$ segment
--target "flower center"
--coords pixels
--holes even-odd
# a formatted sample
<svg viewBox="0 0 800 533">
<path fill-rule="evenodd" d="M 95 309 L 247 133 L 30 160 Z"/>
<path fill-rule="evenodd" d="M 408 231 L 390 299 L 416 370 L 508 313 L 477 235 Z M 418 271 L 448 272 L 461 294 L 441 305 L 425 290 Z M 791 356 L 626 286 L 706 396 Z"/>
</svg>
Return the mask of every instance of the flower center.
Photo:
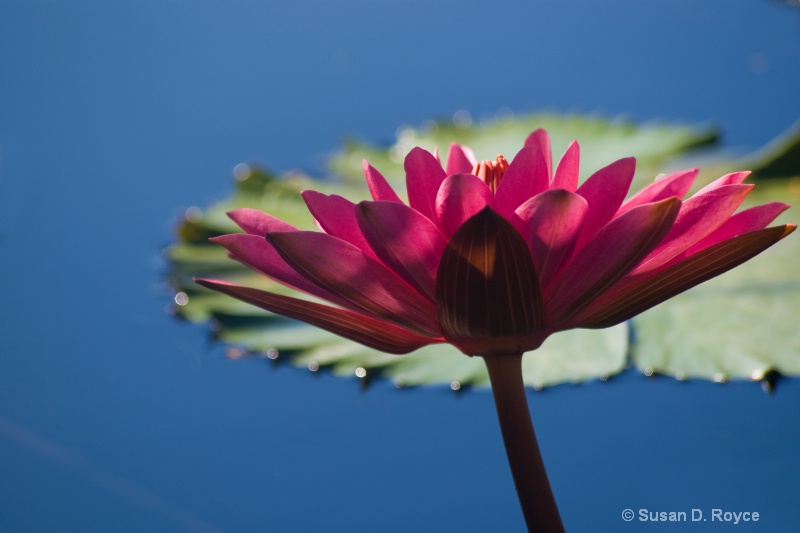
<svg viewBox="0 0 800 533">
<path fill-rule="evenodd" d="M 494 194 L 505 172 L 508 168 L 509 164 L 505 157 L 498 155 L 494 161 L 485 160 L 476 164 L 473 170 L 473 174 L 481 178 L 489 187 Z"/>
</svg>

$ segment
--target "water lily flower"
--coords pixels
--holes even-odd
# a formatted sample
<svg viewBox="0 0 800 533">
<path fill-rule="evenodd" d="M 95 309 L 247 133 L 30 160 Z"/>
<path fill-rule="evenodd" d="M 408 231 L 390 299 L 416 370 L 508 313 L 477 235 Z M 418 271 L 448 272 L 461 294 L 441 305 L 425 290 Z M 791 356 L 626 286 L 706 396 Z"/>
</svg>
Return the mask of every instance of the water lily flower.
<svg viewBox="0 0 800 533">
<path fill-rule="evenodd" d="M 551 164 L 550 140 L 545 130 L 536 130 L 509 164 L 504 157 L 477 162 L 470 149 L 452 143 L 443 167 L 436 155 L 417 147 L 405 158 L 407 205 L 377 170 L 364 161 L 364 173 L 373 199 L 355 204 L 341 197 L 306 190 L 301 194 L 322 232 L 301 231 L 272 216 L 252 209 L 239 209 L 228 214 L 246 233 L 220 236 L 211 240 L 227 248 L 231 257 L 281 283 L 333 305 L 275 294 L 220 281 L 200 279 L 198 283 L 282 315 L 298 319 L 379 350 L 401 355 L 431 343 L 449 342 L 468 355 L 488 356 L 533 351 L 552 333 L 573 328 L 605 328 L 622 322 L 749 259 L 792 232 L 795 225 L 767 226 L 788 206 L 775 202 L 734 213 L 754 186 L 743 182 L 748 172 L 728 173 L 683 201 L 697 174 L 697 168 L 665 175 L 625 201 L 635 171 L 635 160 L 627 157 L 602 168 L 578 185 L 579 145 L 573 141 L 556 167 Z"/>
<path fill-rule="evenodd" d="M 403 354 L 432 343 L 448 342 L 468 355 L 485 358 L 504 442 L 528 530 L 554 532 L 564 530 L 537 443 L 527 404 L 521 369 L 522 353 L 538 348 L 553 333 L 574 328 L 602 328 L 616 325 L 690 288 L 743 263 L 794 231 L 794 224 L 767 227 L 788 205 L 775 202 L 735 212 L 754 186 L 743 183 L 748 172 L 735 172 L 721 177 L 683 201 L 697 174 L 697 169 L 676 172 L 660 178 L 626 200 L 636 167 L 634 158 L 621 159 L 599 170 L 579 185 L 579 145 L 574 141 L 553 169 L 549 137 L 543 129 L 533 132 L 510 163 L 503 156 L 478 162 L 469 148 L 452 143 L 443 167 L 436 155 L 416 147 L 405 158 L 407 205 L 377 170 L 364 161 L 364 173 L 373 200 L 356 204 L 339 196 L 306 191 L 302 195 L 321 231 L 301 231 L 270 215 L 245 208 L 228 214 L 246 232 L 213 238 L 235 259 L 277 281 L 325 303 L 276 294 L 217 280 L 197 279 L 200 284 L 284 316 L 298 319 L 384 352 Z"/>
</svg>

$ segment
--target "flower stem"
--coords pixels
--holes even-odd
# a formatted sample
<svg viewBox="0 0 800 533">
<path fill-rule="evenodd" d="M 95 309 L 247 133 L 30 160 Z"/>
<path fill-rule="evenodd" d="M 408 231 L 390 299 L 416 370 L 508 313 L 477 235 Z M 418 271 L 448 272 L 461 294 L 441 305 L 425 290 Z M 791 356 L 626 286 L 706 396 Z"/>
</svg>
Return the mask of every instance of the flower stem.
<svg viewBox="0 0 800 533">
<path fill-rule="evenodd" d="M 565 532 L 546 472 L 534 431 L 527 402 L 522 376 L 522 354 L 519 355 L 493 356 L 484 358 L 488 371 L 505 447 L 521 507 L 529 532 L 546 533 Z"/>
</svg>

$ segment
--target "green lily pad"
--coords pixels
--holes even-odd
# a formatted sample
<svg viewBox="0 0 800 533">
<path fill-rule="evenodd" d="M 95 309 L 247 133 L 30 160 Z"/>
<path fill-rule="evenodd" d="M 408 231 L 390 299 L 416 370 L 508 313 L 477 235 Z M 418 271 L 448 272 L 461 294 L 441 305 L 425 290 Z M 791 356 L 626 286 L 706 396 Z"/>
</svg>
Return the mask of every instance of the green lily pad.
<svg viewBox="0 0 800 533">
<path fill-rule="evenodd" d="M 327 368 L 336 375 L 357 376 L 367 381 L 374 376 L 384 376 L 400 387 L 448 383 L 452 388 L 488 386 L 488 375 L 480 358 L 468 358 L 449 345 L 432 345 L 402 357 L 378 352 L 299 322 L 278 316 L 192 283 L 192 276 L 216 278 L 283 294 L 298 294 L 230 260 L 222 247 L 208 243 L 208 237 L 240 231 L 224 214 L 234 208 L 249 207 L 268 212 L 302 229 L 314 229 L 314 222 L 299 194 L 304 188 L 339 194 L 355 201 L 368 198 L 360 163 L 365 157 L 402 191 L 402 156 L 414 145 L 445 151 L 452 140 L 472 147 L 478 158 L 515 154 L 526 134 L 540 126 L 550 132 L 555 162 L 571 140 L 577 138 L 581 144 L 583 177 L 616 159 L 630 155 L 638 157 L 635 190 L 678 162 L 683 168 L 693 166 L 694 149 L 713 146 L 719 135 L 708 128 L 663 124 L 636 125 L 592 117 L 540 114 L 522 117 L 506 117 L 482 126 L 464 127 L 449 123 L 429 123 L 423 129 L 402 128 L 393 147 L 378 147 L 352 141 L 330 159 L 330 169 L 340 180 L 320 180 L 298 173 L 280 176 L 241 164 L 236 168 L 233 195 L 204 209 L 191 207 L 177 229 L 178 240 L 164 252 L 169 262 L 168 280 L 175 290 L 175 314 L 195 322 L 209 322 L 216 338 L 236 348 L 230 355 L 252 354 L 316 371 Z M 631 363 L 648 373 L 659 372 L 684 378 L 725 379 L 738 378 L 759 379 L 771 370 L 788 375 L 800 375 L 800 334 L 790 321 L 800 310 L 799 279 L 791 273 L 800 258 L 800 244 L 791 238 L 743 266 L 667 302 L 625 324 L 604 330 L 575 330 L 556 334 L 523 359 L 525 383 L 535 388 L 612 376 Z M 711 162 L 699 183 L 704 183 L 728 171 L 750 167 L 755 176 L 784 178 L 800 175 L 799 132 L 795 128 L 755 154 L 741 158 L 702 155 L 703 164 Z M 758 187 L 751 201 L 758 203 L 777 199 L 788 203 L 797 202 L 797 179 L 774 179 Z"/>
</svg>

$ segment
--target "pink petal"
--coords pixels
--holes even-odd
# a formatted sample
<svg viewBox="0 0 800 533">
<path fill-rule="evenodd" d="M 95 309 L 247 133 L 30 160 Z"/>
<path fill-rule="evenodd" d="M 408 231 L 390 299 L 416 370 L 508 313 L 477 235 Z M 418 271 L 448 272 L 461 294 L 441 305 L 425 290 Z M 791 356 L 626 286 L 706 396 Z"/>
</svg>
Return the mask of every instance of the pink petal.
<svg viewBox="0 0 800 533">
<path fill-rule="evenodd" d="M 635 158 L 623 158 L 597 171 L 575 191 L 587 200 L 589 208 L 583 230 L 578 242 L 577 249 L 581 248 L 589 242 L 595 234 L 612 219 L 622 203 L 628 191 L 635 172 Z"/>
<path fill-rule="evenodd" d="M 351 244 L 323 233 L 300 231 L 296 232 L 266 234 L 267 238 L 286 262 L 300 275 L 319 287 L 336 295 L 348 303 L 345 307 L 383 319 L 427 336 L 439 337 L 435 306 L 412 288 L 398 276 Z"/>
<path fill-rule="evenodd" d="M 393 189 L 379 171 L 378 171 L 364 160 L 362 164 L 367 184 L 373 199 L 377 201 L 385 201 L 402 202 Z"/>
<path fill-rule="evenodd" d="M 276 281 L 290 287 L 332 302 L 338 305 L 346 305 L 347 301 L 312 283 L 289 266 L 268 241 L 262 236 L 246 234 L 228 234 L 209 239 L 214 243 L 224 246 L 233 258 L 254 270 L 262 273 Z"/>
<path fill-rule="evenodd" d="M 549 136 L 546 130 L 540 128 L 531 133 L 525 140 L 524 146 L 535 146 L 539 148 L 543 156 L 547 172 L 548 182 L 549 182 L 552 175 L 552 164 L 551 145 Z"/>
<path fill-rule="evenodd" d="M 794 231 L 795 225 L 786 225 L 764 229 L 737 236 L 705 249 L 686 259 L 657 272 L 624 279 L 600 298 L 591 304 L 570 323 L 569 327 L 579 327 L 602 328 L 609 327 L 629 319 L 674 296 L 723 273 L 741 264 L 757 255 Z"/>
<path fill-rule="evenodd" d="M 321 328 L 343 337 L 381 351 L 397 354 L 407 353 L 431 343 L 442 342 L 442 339 L 424 337 L 387 322 L 354 312 L 241 286 L 218 280 L 194 279 L 197 283 L 207 288 L 221 292 L 274 313 L 302 321 Z"/>
<path fill-rule="evenodd" d="M 750 174 L 750 171 L 740 171 L 727 174 L 719 178 L 696 192 L 694 196 L 702 195 L 714 189 L 728 185 L 733 185 L 742 183 Z"/>
<path fill-rule="evenodd" d="M 253 235 L 258 235 L 262 237 L 268 232 L 273 231 L 294 231 L 297 229 L 289 224 L 268 214 L 249 208 L 240 208 L 227 213 L 228 217 L 230 218 L 246 232 Z"/>
<path fill-rule="evenodd" d="M 784 211 L 790 206 L 779 202 L 773 202 L 745 210 L 734 215 L 711 233 L 681 254 L 680 258 L 690 256 L 706 248 L 713 246 L 718 243 L 736 236 L 762 229 L 767 226 Z"/>
<path fill-rule="evenodd" d="M 521 205 L 529 199 L 543 191 L 547 190 L 549 183 L 548 169 L 541 150 L 535 146 L 528 146 L 521 149 L 510 164 L 498 186 L 495 196 L 498 213 L 506 219 Z"/>
<path fill-rule="evenodd" d="M 438 160 L 431 153 L 417 147 L 410 151 L 405 160 L 404 166 L 406 173 L 406 182 L 409 201 L 409 205 L 431 220 L 435 222 L 436 199 L 441 185 L 446 176 Z"/>
<path fill-rule="evenodd" d="M 562 266 L 571 256 L 581 230 L 587 211 L 587 201 L 581 196 L 562 189 L 556 189 L 539 194 L 522 205 L 514 212 L 523 224 L 521 232 L 526 241 L 531 252 L 540 287 L 545 290 Z M 513 216 L 511 222 L 515 222 Z"/>
<path fill-rule="evenodd" d="M 548 304 L 548 315 L 552 318 L 554 327 L 578 312 L 636 266 L 667 234 L 679 211 L 681 202 L 675 197 L 655 203 L 642 205 L 633 209 L 609 222 L 588 244 L 577 253 L 547 290 L 545 300 Z"/>
<path fill-rule="evenodd" d="M 573 193 L 577 188 L 579 179 L 580 149 L 577 141 L 572 141 L 559 162 L 552 180 L 550 184 L 550 189 L 563 189 Z"/>
<path fill-rule="evenodd" d="M 432 222 L 417 211 L 404 205 L 391 202 L 361 202 L 356 209 L 356 217 L 365 237 L 381 261 L 431 301 L 435 302 L 435 281 L 438 264 L 446 243 L 438 229 Z"/>
<path fill-rule="evenodd" d="M 644 188 L 636 194 L 621 207 L 615 216 L 617 216 L 634 207 L 648 203 L 659 201 L 674 196 L 681 199 L 686 195 L 698 173 L 697 168 L 674 173 L 660 178 Z"/>
<path fill-rule="evenodd" d="M 474 168 L 478 161 L 477 160 L 472 149 L 468 146 L 463 145 L 459 145 L 461 149 Z M 470 173 L 471 171 L 473 169 L 470 169 Z"/>
<path fill-rule="evenodd" d="M 453 235 L 464 222 L 482 210 L 487 205 L 493 207 L 495 199 L 486 183 L 478 177 L 471 174 L 456 174 L 447 177 L 442 183 L 436 199 L 435 221 L 447 240 Z"/>
<path fill-rule="evenodd" d="M 664 239 L 641 263 L 632 273 L 633 275 L 654 270 L 672 259 L 703 238 L 725 222 L 738 207 L 752 189 L 754 185 L 726 185 L 713 189 L 703 194 L 696 194 L 684 203 L 672 228 L 669 233 Z"/>
<path fill-rule="evenodd" d="M 446 174 L 449 175 L 460 173 L 472 173 L 476 163 L 473 156 L 470 160 L 471 153 L 465 152 L 463 148 L 456 143 L 452 143 L 448 153 L 446 165 Z"/>
<path fill-rule="evenodd" d="M 364 237 L 356 219 L 355 204 L 338 195 L 327 195 L 314 191 L 303 191 L 302 196 L 309 210 L 322 229 L 328 234 L 341 239 L 352 244 L 373 258 L 377 258 Z"/>
</svg>

